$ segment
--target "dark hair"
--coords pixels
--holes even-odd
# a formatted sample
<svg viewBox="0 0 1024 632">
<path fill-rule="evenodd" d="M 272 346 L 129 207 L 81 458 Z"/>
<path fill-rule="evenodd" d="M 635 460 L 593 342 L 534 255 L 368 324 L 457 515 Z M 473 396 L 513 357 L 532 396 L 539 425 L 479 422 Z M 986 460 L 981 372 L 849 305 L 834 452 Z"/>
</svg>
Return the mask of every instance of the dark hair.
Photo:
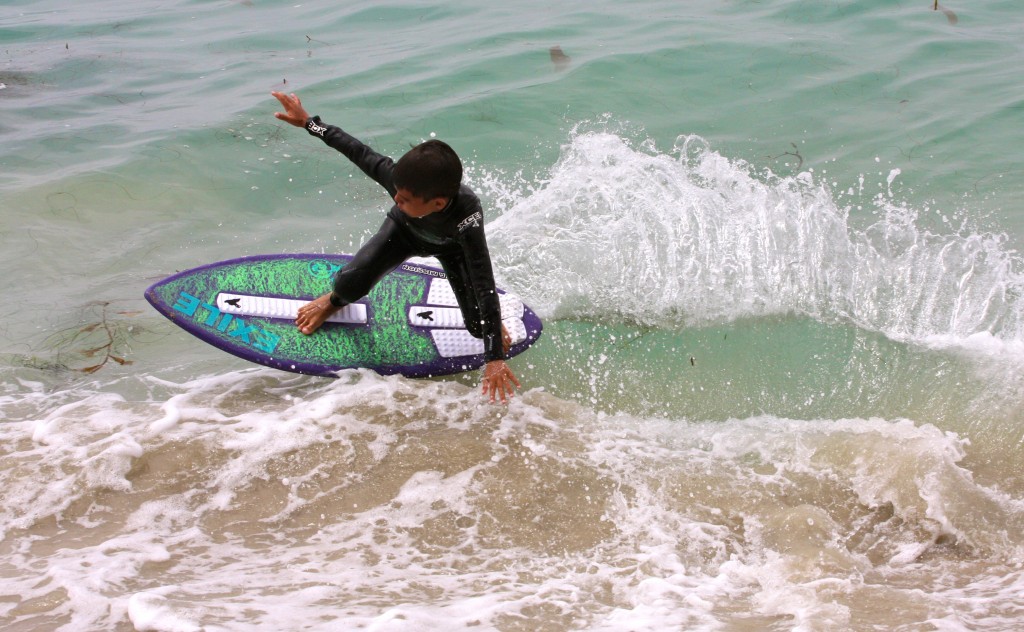
<svg viewBox="0 0 1024 632">
<path fill-rule="evenodd" d="M 429 200 L 440 197 L 453 198 L 457 195 L 463 177 L 463 168 L 460 158 L 450 146 L 439 140 L 429 140 L 414 147 L 397 161 L 393 173 L 393 183 L 396 188 L 406 189 L 409 193 L 425 200 Z"/>
</svg>

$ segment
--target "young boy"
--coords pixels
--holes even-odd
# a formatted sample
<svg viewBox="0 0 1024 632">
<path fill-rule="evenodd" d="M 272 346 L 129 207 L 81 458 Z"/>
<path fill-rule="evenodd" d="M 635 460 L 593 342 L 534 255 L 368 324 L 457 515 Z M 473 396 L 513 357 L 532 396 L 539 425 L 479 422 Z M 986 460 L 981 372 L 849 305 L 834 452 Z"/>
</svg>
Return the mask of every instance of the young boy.
<svg viewBox="0 0 1024 632">
<path fill-rule="evenodd" d="M 415 147 L 396 162 L 381 155 L 339 128 L 322 123 L 319 117 L 310 117 L 295 94 L 272 93 L 286 111 L 275 113 L 276 118 L 306 130 L 340 152 L 385 189 L 395 202 L 377 233 L 360 248 L 352 260 L 336 274 L 333 290 L 299 309 L 296 322 L 303 334 L 312 334 L 336 311 L 366 295 L 379 280 L 411 256 L 433 256 L 439 260 L 449 280 L 470 333 L 484 341 L 485 364 L 482 391 L 493 403 L 497 395 L 505 403 L 520 383 L 504 361 L 508 342 L 501 323 L 500 308 L 484 233 L 480 201 L 472 191 L 461 183 L 463 170 L 459 157 L 447 144 L 433 139 Z"/>
</svg>

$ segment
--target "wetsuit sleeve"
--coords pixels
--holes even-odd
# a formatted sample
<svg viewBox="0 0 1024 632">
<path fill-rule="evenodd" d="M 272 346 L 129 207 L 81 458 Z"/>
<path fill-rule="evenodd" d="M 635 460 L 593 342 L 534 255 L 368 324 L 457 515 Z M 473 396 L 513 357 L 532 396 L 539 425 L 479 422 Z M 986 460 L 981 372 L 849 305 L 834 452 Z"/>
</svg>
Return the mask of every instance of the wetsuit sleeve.
<svg viewBox="0 0 1024 632">
<path fill-rule="evenodd" d="M 478 208 L 463 224 L 464 228 L 460 230 L 458 238 L 466 258 L 470 284 L 475 293 L 480 310 L 480 316 L 483 321 L 483 337 L 485 361 L 500 360 L 505 359 L 502 337 L 500 303 L 493 275 L 493 271 L 484 231 L 482 213 Z"/>
<path fill-rule="evenodd" d="M 322 123 L 319 116 L 315 116 L 307 120 L 305 128 L 312 135 L 318 137 L 328 145 L 344 155 L 367 175 L 387 190 L 392 198 L 397 193 L 393 183 L 393 171 L 394 163 L 392 159 L 382 155 L 338 127 Z"/>
</svg>

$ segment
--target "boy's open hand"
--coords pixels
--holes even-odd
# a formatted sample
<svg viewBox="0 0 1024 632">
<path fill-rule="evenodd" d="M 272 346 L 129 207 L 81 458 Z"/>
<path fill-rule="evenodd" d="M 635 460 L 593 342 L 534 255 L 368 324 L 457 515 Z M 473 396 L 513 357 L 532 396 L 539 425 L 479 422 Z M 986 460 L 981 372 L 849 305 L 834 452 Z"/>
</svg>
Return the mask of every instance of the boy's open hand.
<svg viewBox="0 0 1024 632">
<path fill-rule="evenodd" d="M 494 403 L 499 395 L 502 403 L 506 403 L 514 394 L 515 387 L 520 387 L 519 382 L 503 360 L 494 360 L 485 364 L 482 391 L 484 395 L 490 394 L 490 402 Z"/>
<path fill-rule="evenodd" d="M 294 93 L 287 95 L 277 91 L 271 93 L 281 104 L 285 111 L 275 113 L 275 117 L 294 126 L 300 127 L 304 127 L 307 121 L 310 117 L 302 105 L 298 96 Z"/>
</svg>

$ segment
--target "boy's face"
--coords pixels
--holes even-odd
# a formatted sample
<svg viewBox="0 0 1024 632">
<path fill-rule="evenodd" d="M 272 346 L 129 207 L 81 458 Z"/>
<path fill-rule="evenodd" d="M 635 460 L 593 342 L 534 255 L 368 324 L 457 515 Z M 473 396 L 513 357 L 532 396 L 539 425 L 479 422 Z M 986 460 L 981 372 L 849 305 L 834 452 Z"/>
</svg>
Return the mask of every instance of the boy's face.
<svg viewBox="0 0 1024 632">
<path fill-rule="evenodd" d="M 441 210 L 448 204 L 448 198 L 439 197 L 427 200 L 411 194 L 408 190 L 399 188 L 394 198 L 395 203 L 402 212 L 408 216 L 414 218 L 421 218 Z"/>
</svg>

